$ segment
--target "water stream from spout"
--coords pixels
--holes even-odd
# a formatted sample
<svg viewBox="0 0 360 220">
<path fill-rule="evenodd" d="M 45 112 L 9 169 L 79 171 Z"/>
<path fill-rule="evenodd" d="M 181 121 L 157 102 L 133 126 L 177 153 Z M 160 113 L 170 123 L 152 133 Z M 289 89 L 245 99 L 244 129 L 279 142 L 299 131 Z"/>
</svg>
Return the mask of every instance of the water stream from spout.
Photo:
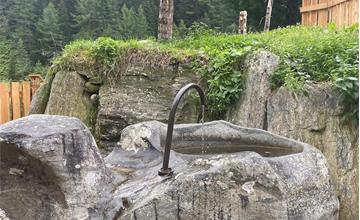
<svg viewBox="0 0 360 220">
<path fill-rule="evenodd" d="M 206 153 L 205 145 L 205 141 L 204 134 L 205 133 L 204 128 L 204 120 L 205 106 L 203 105 L 202 104 L 201 109 L 202 113 L 200 114 L 202 115 L 201 122 L 202 123 L 201 128 L 201 148 L 202 150 L 201 149 L 202 154 Z"/>
</svg>

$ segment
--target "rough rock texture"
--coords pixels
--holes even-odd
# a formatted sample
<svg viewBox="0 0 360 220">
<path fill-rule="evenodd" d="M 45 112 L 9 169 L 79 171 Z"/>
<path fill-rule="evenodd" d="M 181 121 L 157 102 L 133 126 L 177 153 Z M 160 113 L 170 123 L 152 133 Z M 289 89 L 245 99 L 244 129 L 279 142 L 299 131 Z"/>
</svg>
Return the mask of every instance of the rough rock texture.
<svg viewBox="0 0 360 220">
<path fill-rule="evenodd" d="M 178 90 L 183 86 L 191 82 L 197 82 L 198 80 L 194 73 L 188 70 L 183 71 L 172 67 L 167 67 L 163 69 L 146 65 L 134 64 L 129 64 L 121 72 L 119 79 L 114 79 L 101 87 L 99 95 L 100 99 L 99 109 L 96 126 L 98 138 L 104 143 L 114 143 L 119 141 L 121 130 L 129 125 L 150 120 L 156 120 L 166 122 L 168 117 L 172 101 Z M 191 99 L 184 99 L 188 101 L 183 103 L 179 107 L 178 121 L 197 121 L 196 105 L 190 105 Z"/>
<path fill-rule="evenodd" d="M 283 88 L 279 89 L 269 100 L 267 109 L 268 113 L 268 130 L 274 133 L 313 144 L 321 150 L 327 159 L 335 181 L 340 201 L 341 212 L 340 213 L 341 219 L 357 219 L 358 217 L 358 155 L 358 128 L 350 124 L 345 124 L 341 122 L 341 106 L 331 92 L 326 89 L 319 87 L 309 87 L 309 95 L 294 94 L 289 92 Z"/>
<path fill-rule="evenodd" d="M 241 126 L 267 129 L 275 133 L 300 140 L 309 143 L 322 151 L 327 158 L 341 204 L 340 216 L 343 220 L 358 218 L 358 160 L 356 156 L 358 152 L 358 126 L 346 125 L 341 124 L 339 115 L 340 110 L 336 96 L 319 86 L 309 87 L 309 96 L 290 93 L 282 89 L 270 92 L 268 79 L 278 63 L 278 57 L 262 51 L 247 59 L 248 77 L 245 95 L 229 111 L 226 119 Z M 87 111 L 74 114 L 70 111 L 69 98 L 65 100 L 61 96 L 57 97 L 53 94 L 54 103 L 57 103 L 64 112 L 57 111 L 50 114 L 66 114 L 79 117 L 86 116 L 85 121 L 89 125 L 96 127 L 96 139 L 104 146 L 114 146 L 119 140 L 121 130 L 128 125 L 145 120 L 159 120 L 165 122 L 172 98 L 178 88 L 190 81 L 197 82 L 196 76 L 179 65 L 171 65 L 167 63 L 165 68 L 148 64 L 141 64 L 135 59 L 126 63 L 130 65 L 124 65 L 118 76 L 113 79 L 109 79 L 104 82 L 96 80 L 96 73 L 80 71 L 76 72 L 84 80 L 77 80 L 85 87 L 75 96 L 79 101 L 76 105 L 82 105 L 89 102 L 91 107 L 81 109 Z M 180 106 L 178 121 L 195 121 L 196 114 L 196 105 L 185 105 Z M 31 108 L 31 113 L 41 113 L 43 99 L 36 95 Z M 68 94 L 68 88 L 66 84 L 59 84 L 65 94 Z M 148 58 L 157 60 L 152 56 Z M 125 91 L 130 93 L 121 94 Z M 38 94 L 47 94 L 42 92 Z"/>
<path fill-rule="evenodd" d="M 245 62 L 247 71 L 246 88 L 244 92 L 243 91 L 239 100 L 227 113 L 227 119 L 231 122 L 240 122 L 249 127 L 264 129 L 266 129 L 266 110 L 267 100 L 271 92 L 271 89 L 269 81 L 269 77 L 274 71 L 277 67 L 279 63 L 279 57 L 269 52 L 265 51 L 259 51 L 259 52 L 247 58 Z"/>
<path fill-rule="evenodd" d="M 214 154 L 209 153 L 194 155 L 182 154 L 171 151 L 170 165 L 175 173 L 170 177 L 160 177 L 156 175 L 161 164 L 156 149 L 161 150 L 166 134 L 166 125 L 158 122 L 147 122 L 127 127 L 123 132 L 120 144 L 122 149 L 116 149 L 104 160 L 122 174 L 126 171 L 131 173 L 128 181 L 118 187 L 114 192 L 116 200 L 121 201 L 118 219 L 247 219 L 330 219 L 338 219 L 338 212 L 339 204 L 330 177 L 325 157 L 316 149 L 312 146 L 271 134 L 262 130 L 241 128 L 223 121 L 215 121 L 203 125 L 193 124 L 179 125 L 175 127 L 173 146 L 176 151 L 185 145 L 195 146 L 204 138 L 204 142 L 223 147 L 229 142 L 240 144 L 255 144 L 259 146 L 274 146 L 270 151 L 278 148 L 302 150 L 282 157 L 264 157 L 257 153 L 251 151 L 241 152 L 235 152 L 227 154 Z"/>
<path fill-rule="evenodd" d="M 0 207 L 10 219 L 84 219 L 97 215 L 96 204 L 99 200 L 104 198 L 112 180 L 112 175 L 105 165 L 99 153 L 92 135 L 79 119 L 60 116 L 32 115 L 0 126 L 0 153 L 1 159 L 0 180 Z"/>
<path fill-rule="evenodd" d="M 93 132 L 99 144 L 105 147 L 112 147 L 120 138 L 121 130 L 128 125 L 148 120 L 157 120 L 166 122 L 172 101 L 172 100 L 178 90 L 187 83 L 194 82 L 198 83 L 199 79 L 185 64 L 168 64 L 161 66 L 139 63 L 135 58 L 129 58 L 127 65 L 122 66 L 116 74 L 107 75 L 104 79 L 100 79 L 99 74 L 89 71 L 87 72 L 82 70 L 70 72 L 60 72 L 56 73 L 54 79 L 44 84 L 36 95 L 32 104 L 30 112 L 37 114 L 63 115 L 76 117 L 82 120 Z M 196 121 L 199 114 L 196 103 L 192 97 L 185 97 L 185 101 L 180 104 L 177 118 L 177 122 Z M 44 96 L 45 92 L 48 96 Z"/>
<path fill-rule="evenodd" d="M 308 143 L 321 150 L 327 159 L 340 201 L 340 219 L 345 220 L 359 219 L 358 200 L 358 126 L 354 125 L 341 123 L 341 107 L 338 96 L 331 91 L 327 85 L 315 85 L 307 87 L 307 95 L 289 92 L 284 87 L 272 92 L 268 91 L 269 83 L 266 79 L 271 75 L 276 66 L 271 66 L 276 64 L 274 56 L 263 57 L 263 61 L 257 61 L 258 56 L 254 56 L 255 59 L 249 61 L 249 66 L 248 79 L 253 79 L 246 82 L 246 97 L 241 98 L 234 108 L 230 109 L 226 118 L 235 124 L 247 127 L 263 128 L 273 133 L 292 138 Z M 264 69 L 269 69 L 265 74 Z"/>
<path fill-rule="evenodd" d="M 156 121 L 133 125 L 124 130 L 120 143 L 106 159 L 102 160 L 94 141 L 89 131 L 78 119 L 61 116 L 32 115 L 0 126 L 1 179 L 0 216 L 12 219 L 140 219 L 250 219 L 292 219 L 337 220 L 339 205 L 330 177 L 325 157 L 312 146 L 256 129 L 242 128 L 223 121 L 217 121 L 203 124 L 185 124 L 175 126 L 173 146 L 175 151 L 171 152 L 170 165 L 174 171 L 174 176 L 158 177 L 157 172 L 162 162 L 163 145 L 166 134 L 166 125 Z M 176 152 L 185 146 L 198 147 L 201 140 L 211 146 L 205 154 L 183 154 Z M 262 156 L 255 152 L 257 148 L 265 146 L 270 153 L 281 149 L 286 152 L 286 156 Z M 213 155 L 213 149 L 225 148 L 230 143 L 240 144 L 236 150 L 226 154 L 222 150 Z M 244 151 L 241 145 L 252 145 L 252 149 Z"/>
<path fill-rule="evenodd" d="M 31 101 L 30 111 L 29 114 L 42 114 L 45 112 L 48 100 L 50 95 L 52 82 L 53 82 L 54 76 L 53 74 L 50 74 L 46 76 L 44 83 L 42 83 L 40 87 L 36 92 L 34 96 Z"/>
<path fill-rule="evenodd" d="M 56 115 L 64 115 L 76 117 L 80 119 L 85 123 L 89 114 L 90 106 L 91 106 L 89 97 L 86 98 L 84 88 L 86 81 L 83 77 L 75 72 L 60 72 L 56 74 L 54 79 L 52 83 L 50 95 L 45 112 L 45 114 Z"/>
</svg>

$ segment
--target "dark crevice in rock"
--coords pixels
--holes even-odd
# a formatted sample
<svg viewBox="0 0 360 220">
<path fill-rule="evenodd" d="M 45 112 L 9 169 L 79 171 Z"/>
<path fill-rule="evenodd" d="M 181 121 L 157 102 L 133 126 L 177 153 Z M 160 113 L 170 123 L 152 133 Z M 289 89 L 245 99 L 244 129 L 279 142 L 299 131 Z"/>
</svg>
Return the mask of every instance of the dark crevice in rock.
<svg viewBox="0 0 360 220">
<path fill-rule="evenodd" d="M 267 111 L 268 107 L 268 98 L 265 102 L 264 107 L 264 117 L 263 126 L 263 130 L 268 130 L 268 109 Z"/>
<path fill-rule="evenodd" d="M 181 210 L 180 205 L 180 195 L 177 195 L 177 220 L 180 220 L 180 214 Z"/>
<path fill-rule="evenodd" d="M 156 201 L 155 199 L 153 203 L 154 205 L 154 210 L 155 216 L 155 220 L 158 220 L 158 212 L 156 202 Z"/>
<path fill-rule="evenodd" d="M 133 211 L 133 216 L 134 220 L 137 220 L 136 210 Z"/>
</svg>

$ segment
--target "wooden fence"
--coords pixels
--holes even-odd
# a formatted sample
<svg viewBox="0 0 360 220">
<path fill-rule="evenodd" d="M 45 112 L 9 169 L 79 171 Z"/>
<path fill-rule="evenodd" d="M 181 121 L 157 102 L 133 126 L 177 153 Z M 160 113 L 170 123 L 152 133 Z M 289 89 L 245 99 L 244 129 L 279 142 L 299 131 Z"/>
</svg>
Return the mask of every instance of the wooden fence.
<svg viewBox="0 0 360 220">
<path fill-rule="evenodd" d="M 325 26 L 330 23 L 335 23 L 337 27 L 347 27 L 359 22 L 358 20 L 359 12 L 359 0 L 302 0 L 302 6 L 300 10 L 302 17 L 302 25 L 312 25 Z"/>
<path fill-rule="evenodd" d="M 35 92 L 40 86 L 41 77 L 35 77 L 30 79 L 32 81 L 14 82 L 8 83 L 6 82 L 0 83 L 0 124 L 2 124 L 12 120 L 17 119 L 21 117 L 27 116 L 29 112 L 31 99 Z"/>
</svg>

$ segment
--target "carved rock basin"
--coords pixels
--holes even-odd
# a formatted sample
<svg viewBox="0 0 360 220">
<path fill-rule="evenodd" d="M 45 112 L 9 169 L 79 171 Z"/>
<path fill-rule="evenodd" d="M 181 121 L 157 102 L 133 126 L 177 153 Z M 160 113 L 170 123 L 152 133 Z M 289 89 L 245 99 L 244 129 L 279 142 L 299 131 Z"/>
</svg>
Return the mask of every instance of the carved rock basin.
<svg viewBox="0 0 360 220">
<path fill-rule="evenodd" d="M 163 151 L 167 125 L 153 121 L 130 126 L 123 130 L 121 139 L 119 143 L 120 148 L 113 151 L 104 161 L 116 167 L 129 167 L 129 158 L 133 158 L 130 168 L 136 170 L 133 174 L 137 181 L 131 181 L 120 186 L 116 192 L 119 197 L 126 198 L 127 203 L 132 204 L 121 213 L 121 219 L 298 219 L 338 219 L 339 204 L 330 177 L 325 157 L 315 148 L 307 144 L 272 134 L 263 130 L 243 128 L 224 121 L 213 121 L 203 125 L 195 124 L 188 124 L 176 125 L 174 129 L 170 165 L 174 172 L 174 176 L 166 178 L 154 176 L 161 165 L 162 155 L 157 153 Z M 129 188 L 134 191 L 129 194 Z"/>
<path fill-rule="evenodd" d="M 156 174 L 161 166 L 166 132 L 166 124 L 154 121 L 132 125 L 123 130 L 119 145 L 103 160 L 89 131 L 78 119 L 60 116 L 33 115 L 0 126 L 0 151 L 1 155 L 0 184 L 0 216 L 5 214 L 12 219 L 167 219 L 314 219 L 338 219 L 339 204 L 324 156 L 312 146 L 256 129 L 242 128 L 223 121 L 208 122 L 203 125 L 195 124 L 186 124 L 174 126 L 173 149 L 170 159 L 170 167 L 175 171 L 172 177 L 161 177 Z"/>
</svg>

